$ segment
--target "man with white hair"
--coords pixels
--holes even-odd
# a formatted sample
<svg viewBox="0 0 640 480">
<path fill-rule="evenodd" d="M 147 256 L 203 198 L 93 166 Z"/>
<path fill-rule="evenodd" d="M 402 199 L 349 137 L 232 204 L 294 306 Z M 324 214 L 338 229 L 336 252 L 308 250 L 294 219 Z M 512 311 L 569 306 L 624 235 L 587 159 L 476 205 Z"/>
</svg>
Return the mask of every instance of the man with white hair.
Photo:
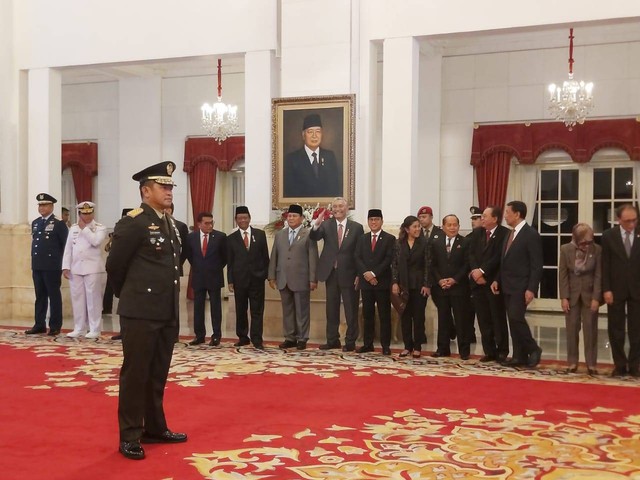
<svg viewBox="0 0 640 480">
<path fill-rule="evenodd" d="M 86 333 L 85 338 L 99 338 L 101 331 L 101 322 L 102 302 L 106 279 L 105 261 L 102 257 L 102 245 L 107 237 L 107 231 L 105 226 L 96 222 L 94 218 L 95 203 L 86 201 L 77 205 L 78 217 L 78 222 L 70 228 L 65 247 L 62 265 L 62 274 L 69 280 L 74 320 L 74 328 L 72 332 L 68 333 L 67 337 L 76 338 Z"/>
</svg>

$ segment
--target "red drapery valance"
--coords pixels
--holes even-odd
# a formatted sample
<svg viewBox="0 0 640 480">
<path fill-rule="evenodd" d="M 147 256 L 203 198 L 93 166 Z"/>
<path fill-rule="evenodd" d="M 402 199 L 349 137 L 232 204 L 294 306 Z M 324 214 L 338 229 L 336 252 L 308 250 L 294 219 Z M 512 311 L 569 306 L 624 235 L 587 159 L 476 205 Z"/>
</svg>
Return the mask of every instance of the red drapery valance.
<svg viewBox="0 0 640 480">
<path fill-rule="evenodd" d="M 640 122 L 636 119 L 588 120 L 582 125 L 576 125 L 571 131 L 561 122 L 550 122 L 526 124 L 503 124 L 478 126 L 474 129 L 472 146 L 471 163 L 476 169 L 479 205 L 482 209 L 489 205 L 496 205 L 504 207 L 508 179 L 510 158 L 515 156 L 521 164 L 533 164 L 540 155 L 547 150 L 562 149 L 577 163 L 588 163 L 597 151 L 604 148 L 617 148 L 626 152 L 631 160 L 640 161 Z"/>
<path fill-rule="evenodd" d="M 199 212 L 212 212 L 214 203 L 216 178 L 218 168 L 222 171 L 229 171 L 236 162 L 244 158 L 245 136 L 229 137 L 220 144 L 214 139 L 209 137 L 187 138 L 185 144 L 184 171 L 188 173 L 191 194 L 193 218 L 196 223 Z M 190 276 L 187 297 L 193 300 L 193 292 L 191 288 L 191 274 Z"/>
<path fill-rule="evenodd" d="M 98 145 L 94 142 L 85 142 L 81 143 L 62 143 L 62 150 L 61 167 L 63 172 L 67 168 L 71 168 L 77 202 L 93 200 L 92 193 L 92 179 L 98 174 Z"/>
</svg>

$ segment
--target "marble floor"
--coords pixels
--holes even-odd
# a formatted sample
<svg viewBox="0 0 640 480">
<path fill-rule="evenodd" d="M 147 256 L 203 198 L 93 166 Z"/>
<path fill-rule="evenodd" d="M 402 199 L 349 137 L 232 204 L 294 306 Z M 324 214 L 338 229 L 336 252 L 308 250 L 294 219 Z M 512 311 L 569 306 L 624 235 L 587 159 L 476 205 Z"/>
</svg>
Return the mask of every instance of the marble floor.
<svg viewBox="0 0 640 480">
<path fill-rule="evenodd" d="M 531 314 L 528 318 L 534 336 L 543 350 L 543 359 L 566 361 L 566 340 L 563 316 L 548 316 Z M 265 317 L 265 330 L 264 337 L 266 341 L 278 342 L 282 341 L 281 330 L 281 319 L 278 302 L 272 301 L 271 307 L 267 306 Z M 235 327 L 235 312 L 233 306 L 234 302 L 224 298 L 223 303 L 223 335 L 228 343 L 236 342 Z M 609 347 L 606 326 L 606 318 L 601 317 L 599 323 L 598 354 L 598 363 L 605 365 L 612 364 L 611 352 Z M 193 301 L 187 300 L 181 302 L 181 318 L 180 333 L 181 337 L 188 341 L 193 335 Z M 436 327 L 435 308 L 428 302 L 426 327 L 428 341 L 427 345 L 423 347 L 423 351 L 430 352 L 435 350 Z M 103 314 L 103 335 L 108 336 L 119 330 L 118 314 Z M 324 342 L 324 322 L 316 321 L 317 325 L 312 326 L 310 347 Z M 32 321 L 24 319 L 0 321 L 1 326 L 14 326 L 28 328 L 32 326 Z M 401 336 L 399 325 L 394 321 L 392 348 L 402 349 Z M 471 354 L 479 356 L 483 355 L 480 339 L 480 333 L 476 322 L 477 343 L 472 345 Z M 63 328 L 63 332 L 72 329 L 71 318 L 65 317 Z M 210 333 L 210 323 L 207 309 L 207 332 Z M 455 342 L 452 342 L 452 352 L 456 352 Z M 114 307 L 114 312 L 117 305 L 117 298 Z M 584 356 L 581 351 L 581 362 Z M 380 348 L 377 341 L 376 348 Z M 362 344 L 360 338 L 358 345 Z M 344 326 L 344 319 L 341 332 Z"/>
</svg>

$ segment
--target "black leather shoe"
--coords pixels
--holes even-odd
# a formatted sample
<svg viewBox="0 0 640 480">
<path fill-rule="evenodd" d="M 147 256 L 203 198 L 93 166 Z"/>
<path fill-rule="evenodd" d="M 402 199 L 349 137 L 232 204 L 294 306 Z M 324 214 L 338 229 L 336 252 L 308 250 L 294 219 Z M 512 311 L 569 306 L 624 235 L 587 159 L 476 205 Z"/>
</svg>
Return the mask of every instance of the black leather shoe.
<svg viewBox="0 0 640 480">
<path fill-rule="evenodd" d="M 205 340 L 204 338 L 194 338 L 193 340 L 188 343 L 188 345 L 193 346 L 197 345 L 202 344 L 206 341 Z"/>
<path fill-rule="evenodd" d="M 33 328 L 26 330 L 25 333 L 26 335 L 30 335 L 37 334 L 46 333 L 46 328 L 42 329 L 43 328 L 39 328 L 33 327 Z"/>
<path fill-rule="evenodd" d="M 60 334 L 60 330 L 58 329 L 56 330 L 50 329 L 47 335 L 50 336 L 56 336 Z"/>
<path fill-rule="evenodd" d="M 220 344 L 220 340 L 221 339 L 212 337 L 209 343 L 209 346 L 219 346 Z"/>
<path fill-rule="evenodd" d="M 629 375 L 635 378 L 640 378 L 640 370 L 635 369 L 631 369 L 629 372 Z"/>
<path fill-rule="evenodd" d="M 534 368 L 539 364 L 541 359 L 542 349 L 538 346 L 529 356 L 529 358 L 527 362 L 527 366 L 530 368 Z"/>
<path fill-rule="evenodd" d="M 250 340 L 246 339 L 242 339 L 235 343 L 234 342 L 234 347 L 240 347 L 245 346 L 250 344 Z"/>
<path fill-rule="evenodd" d="M 496 362 L 501 363 L 507 360 L 508 355 L 506 354 L 498 354 L 496 357 Z"/>
<path fill-rule="evenodd" d="M 355 351 L 355 345 L 353 344 L 346 344 L 342 349 L 343 352 L 351 352 Z"/>
<path fill-rule="evenodd" d="M 341 343 L 339 342 L 335 343 L 328 343 L 320 345 L 318 348 L 321 350 L 341 349 L 342 347 Z"/>
<path fill-rule="evenodd" d="M 140 440 L 141 443 L 182 443 L 187 441 L 187 434 L 184 433 L 172 432 L 168 430 L 160 434 L 151 434 L 144 432 Z"/>
<path fill-rule="evenodd" d="M 292 348 L 297 347 L 297 342 L 288 340 L 285 340 L 285 341 L 280 344 L 279 343 L 279 348 L 284 349 Z"/>
<path fill-rule="evenodd" d="M 253 347 L 258 350 L 265 350 L 265 348 L 263 344 L 261 343 L 257 344 L 254 344 Z"/>
<path fill-rule="evenodd" d="M 112 335 L 111 340 L 115 341 L 120 340 L 122 340 L 122 335 L 120 334 L 118 334 L 113 336 Z"/>
<path fill-rule="evenodd" d="M 307 342 L 305 341 L 298 341 L 296 347 L 297 350 L 305 350 L 307 345 Z"/>
<path fill-rule="evenodd" d="M 501 365 L 507 367 L 518 367 L 525 366 L 525 362 L 515 358 L 511 358 L 501 362 Z"/>
<path fill-rule="evenodd" d="M 382 354 L 386 356 L 392 355 L 391 354 L 391 349 L 388 347 L 383 347 L 382 350 Z"/>
<path fill-rule="evenodd" d="M 135 460 L 141 460 L 145 458 L 145 454 L 144 450 L 138 441 L 133 441 L 129 442 L 120 442 L 119 446 L 119 450 L 121 454 L 127 458 Z"/>
<path fill-rule="evenodd" d="M 364 346 L 363 344 L 363 346 L 356 349 L 356 352 L 359 353 L 366 353 L 373 352 L 375 351 L 373 346 Z"/>
<path fill-rule="evenodd" d="M 434 358 L 445 357 L 449 357 L 450 355 L 450 353 L 445 353 L 437 351 L 430 356 Z"/>
<path fill-rule="evenodd" d="M 596 369 L 588 368 L 587 371 L 588 375 L 592 376 L 596 376 L 598 375 L 598 371 Z"/>
<path fill-rule="evenodd" d="M 497 358 L 491 355 L 485 355 L 479 359 L 479 362 L 484 363 L 493 361 L 497 360 L 495 359 Z"/>
<path fill-rule="evenodd" d="M 610 376 L 613 377 L 621 377 L 627 374 L 626 368 L 620 367 L 615 367 L 611 373 Z"/>
<path fill-rule="evenodd" d="M 461 354 L 460 356 L 461 360 L 469 360 L 470 356 L 469 354 Z"/>
</svg>

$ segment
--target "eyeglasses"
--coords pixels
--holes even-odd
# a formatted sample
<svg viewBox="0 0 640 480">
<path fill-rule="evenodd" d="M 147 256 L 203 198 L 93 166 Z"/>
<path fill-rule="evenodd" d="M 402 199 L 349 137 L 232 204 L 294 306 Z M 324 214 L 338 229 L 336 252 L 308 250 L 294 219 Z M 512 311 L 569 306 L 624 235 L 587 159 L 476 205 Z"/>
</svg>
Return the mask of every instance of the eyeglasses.
<svg viewBox="0 0 640 480">
<path fill-rule="evenodd" d="M 593 244 L 594 243 L 592 239 L 591 241 L 582 241 L 577 244 L 580 246 L 589 246 Z"/>
</svg>

